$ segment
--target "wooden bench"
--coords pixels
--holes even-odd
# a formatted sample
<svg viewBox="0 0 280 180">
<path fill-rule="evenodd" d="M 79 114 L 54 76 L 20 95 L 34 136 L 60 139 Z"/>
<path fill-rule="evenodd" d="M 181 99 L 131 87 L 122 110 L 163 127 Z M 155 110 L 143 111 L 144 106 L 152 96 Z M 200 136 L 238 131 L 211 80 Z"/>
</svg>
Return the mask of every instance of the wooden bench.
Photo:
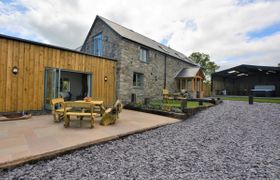
<svg viewBox="0 0 280 180">
<path fill-rule="evenodd" d="M 90 121 L 91 125 L 91 128 L 95 127 L 94 126 L 95 117 L 97 114 L 93 112 L 93 107 L 95 106 L 91 103 L 85 102 L 65 102 L 64 105 L 64 126 L 65 128 L 69 127 L 70 122 L 71 118 L 69 117 L 74 116 L 75 116 L 82 121 L 84 117 L 88 117 Z M 85 109 L 89 109 L 91 111 L 87 112 L 84 112 Z M 80 111 L 71 111 L 74 110 L 75 109 L 80 109 Z M 68 109 L 67 111 L 67 108 L 71 108 L 73 110 L 69 111 Z"/>
<path fill-rule="evenodd" d="M 54 122 L 59 122 L 64 119 L 64 99 L 62 98 L 55 98 L 57 99 L 52 99 L 51 101 L 52 109 L 52 113 L 54 118 Z M 69 106 L 68 108 L 66 108 L 67 111 L 71 109 Z M 56 108 L 57 107 L 59 108 Z"/>
</svg>

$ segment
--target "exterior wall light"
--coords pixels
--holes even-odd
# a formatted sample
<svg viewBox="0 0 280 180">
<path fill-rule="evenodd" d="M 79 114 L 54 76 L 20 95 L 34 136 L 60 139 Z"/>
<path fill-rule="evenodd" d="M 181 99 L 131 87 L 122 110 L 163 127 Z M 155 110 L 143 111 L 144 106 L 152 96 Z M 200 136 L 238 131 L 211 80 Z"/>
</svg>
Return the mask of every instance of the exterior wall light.
<svg viewBox="0 0 280 180">
<path fill-rule="evenodd" d="M 104 78 L 105 83 L 106 81 L 107 83 L 108 78 L 106 75 Z"/>
<path fill-rule="evenodd" d="M 18 67 L 14 66 L 12 69 L 12 72 L 15 76 L 17 74 L 19 70 L 18 71 Z"/>
</svg>

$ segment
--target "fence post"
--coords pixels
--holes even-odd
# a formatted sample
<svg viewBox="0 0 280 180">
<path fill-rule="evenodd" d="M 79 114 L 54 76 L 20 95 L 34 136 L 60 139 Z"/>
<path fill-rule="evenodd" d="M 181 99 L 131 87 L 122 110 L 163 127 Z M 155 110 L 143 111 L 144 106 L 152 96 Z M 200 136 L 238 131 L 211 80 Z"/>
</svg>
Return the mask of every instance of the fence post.
<svg viewBox="0 0 280 180">
<path fill-rule="evenodd" d="M 249 95 L 248 101 L 249 99 L 249 104 L 253 104 L 253 95 Z"/>
<path fill-rule="evenodd" d="M 183 99 L 181 102 L 181 109 L 183 113 L 187 108 L 187 99 Z"/>
</svg>

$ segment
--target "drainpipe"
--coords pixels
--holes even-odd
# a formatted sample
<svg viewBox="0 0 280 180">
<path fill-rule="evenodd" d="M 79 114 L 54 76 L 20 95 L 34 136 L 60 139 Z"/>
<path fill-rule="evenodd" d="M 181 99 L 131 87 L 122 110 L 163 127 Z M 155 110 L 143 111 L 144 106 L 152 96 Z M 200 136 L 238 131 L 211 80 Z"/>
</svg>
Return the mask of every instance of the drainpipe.
<svg viewBox="0 0 280 180">
<path fill-rule="evenodd" d="M 165 55 L 164 58 L 164 89 L 166 89 L 166 74 L 167 66 L 166 68 L 167 60 L 167 55 Z"/>
</svg>

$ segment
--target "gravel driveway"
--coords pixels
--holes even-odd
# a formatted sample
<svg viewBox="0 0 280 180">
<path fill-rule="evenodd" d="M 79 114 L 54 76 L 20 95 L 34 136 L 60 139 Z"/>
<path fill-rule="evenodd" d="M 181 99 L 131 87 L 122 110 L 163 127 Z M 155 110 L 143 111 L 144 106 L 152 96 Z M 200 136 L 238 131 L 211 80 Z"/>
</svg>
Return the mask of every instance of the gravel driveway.
<svg viewBox="0 0 280 180">
<path fill-rule="evenodd" d="M 231 179 L 280 179 L 280 104 L 255 103 L 254 105 L 249 105 L 245 102 L 233 102 L 225 101 L 224 103 L 204 111 L 183 122 L 170 125 L 139 134 L 132 135 L 128 137 L 103 144 L 97 145 L 49 160 L 40 162 L 30 165 L 26 165 L 13 169 L 4 171 L 0 170 L 0 179 L 104 179 Z"/>
</svg>

